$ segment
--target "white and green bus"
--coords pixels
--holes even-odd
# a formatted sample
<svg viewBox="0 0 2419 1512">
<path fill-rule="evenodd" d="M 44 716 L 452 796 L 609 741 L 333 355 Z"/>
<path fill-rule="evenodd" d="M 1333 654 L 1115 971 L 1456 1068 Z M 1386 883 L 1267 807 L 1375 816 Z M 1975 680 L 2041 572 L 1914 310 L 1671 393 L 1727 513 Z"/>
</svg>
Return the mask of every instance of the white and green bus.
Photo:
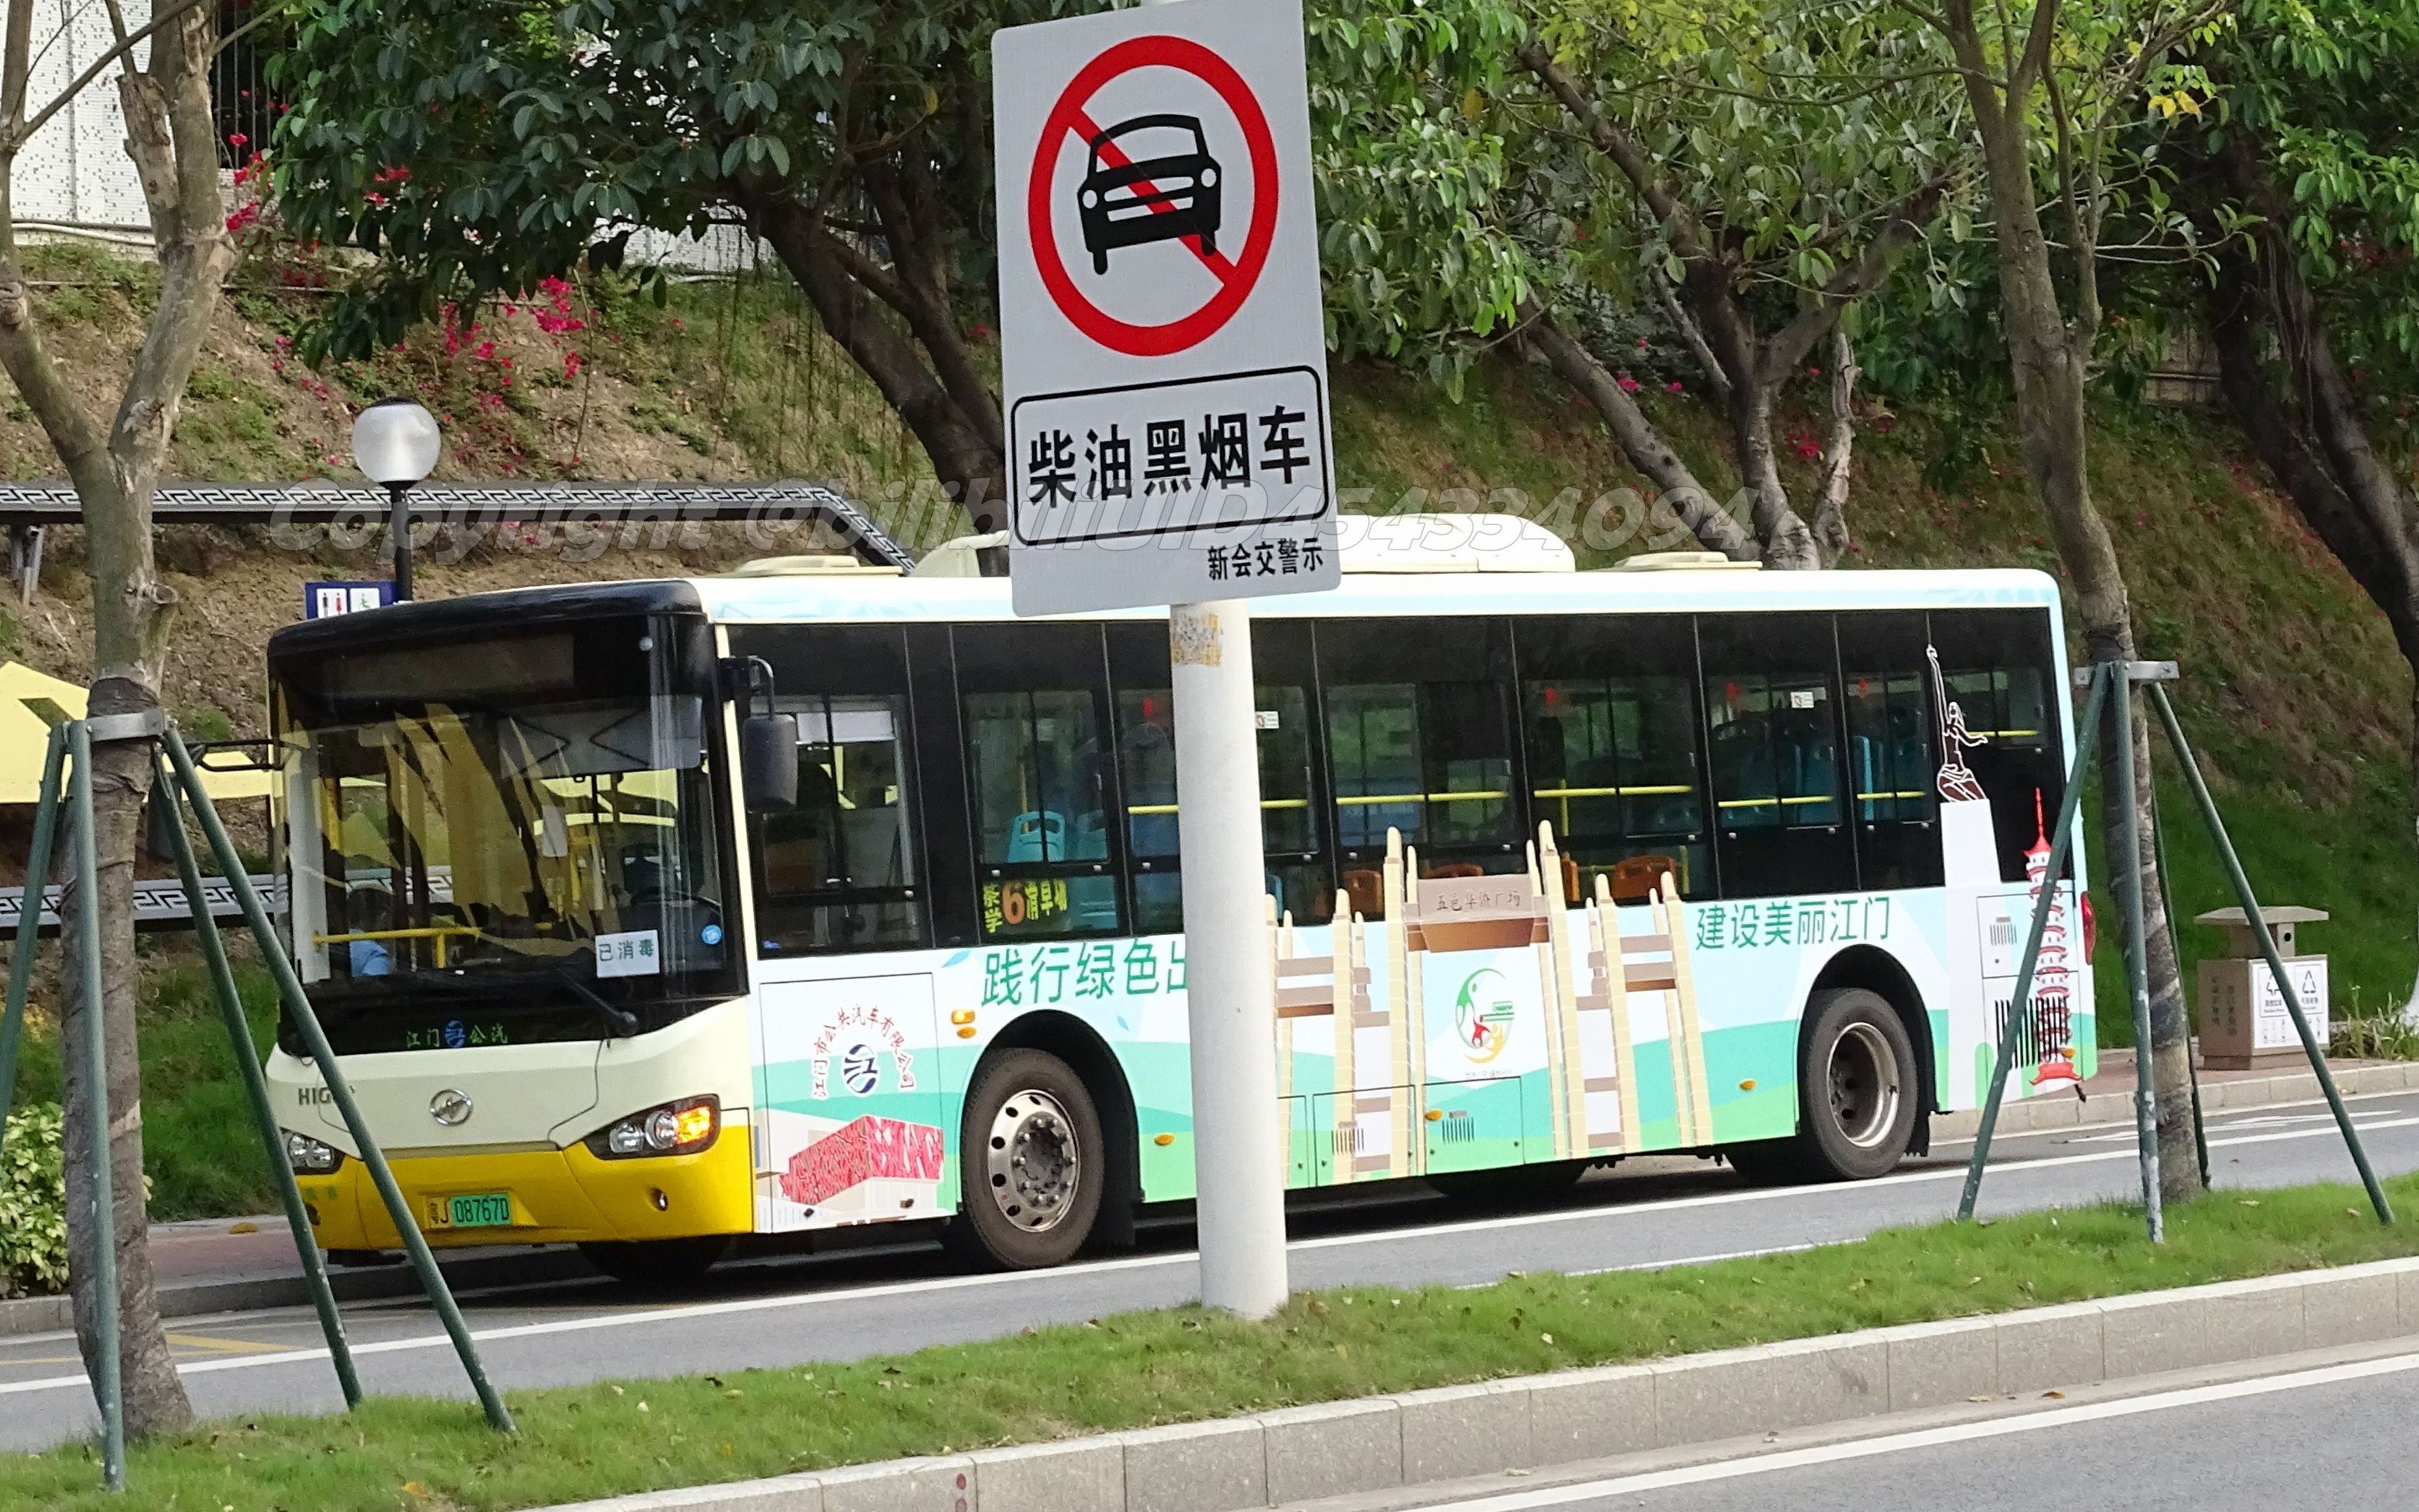
<svg viewBox="0 0 2419 1512">
<path fill-rule="evenodd" d="M 711 1265 L 740 1236 L 925 1222 L 990 1264 L 1036 1267 L 1131 1239 L 1138 1212 L 1194 1195 L 1193 1137 L 1167 624 L 1148 611 L 1020 621 L 1004 580 L 794 560 L 731 576 L 522 590 L 404 606 L 285 628 L 270 644 L 291 940 L 314 1005 L 433 1243 L 578 1242 L 613 1274 L 665 1280 Z M 1870 1178 L 1927 1145 L 1930 1114 L 1977 1104 L 2010 1013 L 2021 1095 L 2060 1092 L 2093 1070 L 2093 1015 L 2080 875 L 2042 876 L 2071 745 L 2057 585 L 2034 571 L 1757 573 L 1688 558 L 1579 573 L 1560 542 L 1524 526 L 1495 553 L 1348 549 L 1340 589 L 1261 601 L 1253 621 L 1270 952 L 1289 1187 L 1417 1179 L 1453 1191 L 1545 1187 L 1640 1151 L 1718 1151 L 1755 1178 Z M 270 1072 L 321 1243 L 341 1252 L 398 1242 L 319 1078 L 287 1028 Z M 2027 903 L 2047 884 L 2059 895 L 2032 1001 L 2011 1003 Z"/>
</svg>

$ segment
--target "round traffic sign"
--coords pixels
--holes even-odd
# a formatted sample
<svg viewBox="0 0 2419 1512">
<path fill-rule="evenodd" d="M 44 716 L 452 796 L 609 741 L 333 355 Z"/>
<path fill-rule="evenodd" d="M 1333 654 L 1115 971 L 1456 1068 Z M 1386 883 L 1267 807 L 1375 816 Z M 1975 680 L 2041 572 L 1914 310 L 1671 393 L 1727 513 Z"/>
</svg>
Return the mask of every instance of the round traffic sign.
<svg viewBox="0 0 2419 1512">
<path fill-rule="evenodd" d="M 1276 228 L 1278 179 L 1275 149 L 1264 114 L 1245 81 L 1222 56 L 1194 41 L 1167 35 L 1129 39 L 1105 50 L 1080 69 L 1055 101 L 1040 134 L 1028 186 L 1026 224 L 1038 272 L 1054 302 L 1071 324 L 1100 345 L 1134 357 L 1166 356 L 1196 346 L 1224 326 L 1247 301 L 1268 259 Z M 1216 290 L 1194 309 L 1163 321 L 1143 325 L 1110 316 L 1083 293 L 1063 262 L 1054 226 L 1052 189 L 1066 137 L 1072 136 L 1098 161 L 1119 170 L 1150 214 L 1179 214 L 1172 197 L 1132 177 L 1132 165 L 1087 112 L 1096 94 L 1110 81 L 1132 70 L 1153 67 L 1178 69 L 1206 83 L 1231 113 L 1245 143 L 1251 169 L 1252 210 L 1241 245 L 1230 260 L 1207 231 L 1172 239 L 1190 248 L 1218 282 Z M 1217 183 L 1213 162 L 1194 192 Z M 1105 266 L 1106 252 L 1094 252 L 1096 269 Z"/>
</svg>

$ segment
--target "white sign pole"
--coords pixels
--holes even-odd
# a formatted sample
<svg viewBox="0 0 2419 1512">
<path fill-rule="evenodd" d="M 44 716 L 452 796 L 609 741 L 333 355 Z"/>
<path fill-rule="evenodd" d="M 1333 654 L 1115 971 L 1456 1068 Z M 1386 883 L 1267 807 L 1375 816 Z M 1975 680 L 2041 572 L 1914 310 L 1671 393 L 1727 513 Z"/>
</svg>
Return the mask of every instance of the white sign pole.
<svg viewBox="0 0 2419 1512">
<path fill-rule="evenodd" d="M 1176 733 L 1198 1240 L 1203 1304 L 1248 1318 L 1266 1318 L 1283 1305 L 1289 1292 L 1275 1053 L 1274 965 L 1266 924 L 1256 699 L 1248 598 L 1236 598 L 1170 606 L 1171 690 Z"/>
<path fill-rule="evenodd" d="M 1284 1156 L 1275 1064 L 1274 971 L 1267 925 L 1249 600 L 1238 598 L 1170 607 L 1170 627 L 1197 1206 L 1202 1295 L 1205 1304 L 1250 1318 L 1266 1317 L 1283 1304 L 1288 1292 L 1284 1202 Z"/>
</svg>

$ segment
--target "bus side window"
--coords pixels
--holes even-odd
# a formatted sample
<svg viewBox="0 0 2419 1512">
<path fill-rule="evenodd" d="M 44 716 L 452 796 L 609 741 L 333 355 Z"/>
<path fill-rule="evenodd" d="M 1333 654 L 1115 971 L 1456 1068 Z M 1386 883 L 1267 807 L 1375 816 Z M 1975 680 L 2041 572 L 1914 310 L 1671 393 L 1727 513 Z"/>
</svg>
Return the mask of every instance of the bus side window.
<svg viewBox="0 0 2419 1512">
<path fill-rule="evenodd" d="M 1837 621 L 1848 732 L 1848 768 L 1861 886 L 1872 889 L 1939 886 L 1944 876 L 1935 782 L 1941 755 L 1924 653 L 1926 623 L 1921 611 L 1842 614 Z"/>
<path fill-rule="evenodd" d="M 1524 711 L 1533 818 L 1552 824 L 1565 865 L 1565 891 L 1573 901 L 1592 896 L 1600 874 L 1618 903 L 1641 903 L 1668 873 L 1685 898 L 1711 896 L 1715 880 L 1701 771 L 1695 640 L 1688 620 L 1671 616 L 1537 617 L 1516 621 Z"/>
<path fill-rule="evenodd" d="M 1964 748 L 1964 762 L 1989 797 L 2002 881 L 2026 881 L 2026 855 L 2062 803 L 2064 783 L 2060 709 L 2051 688 L 2054 676 L 2049 615 L 2045 609 L 1981 609 L 1935 612 L 1930 616 L 1931 640 L 1939 658 L 1946 699 L 1961 710 L 1968 734 L 1979 743 Z"/>
<path fill-rule="evenodd" d="M 799 730 L 797 804 L 788 811 L 751 816 L 758 949 L 766 958 L 805 951 L 906 949 L 930 944 L 926 890 L 922 885 L 903 643 L 899 631 L 828 625 L 735 629 L 734 653 L 764 657 L 774 668 L 777 707 L 796 717 Z"/>
<path fill-rule="evenodd" d="M 954 632 L 973 826 L 978 921 L 984 938 L 998 940 L 1117 933 L 1121 926 L 1112 764 L 1108 757 L 1101 625 L 1017 624 L 960 627 Z"/>
<path fill-rule="evenodd" d="M 1526 805 L 1522 802 L 1512 721 L 1515 687 L 1509 627 L 1500 619 L 1329 620 L 1317 625 L 1317 652 L 1342 882 L 1359 910 L 1375 916 L 1389 828 L 1417 849 L 1421 873 L 1426 877 L 1519 872 L 1526 867 Z"/>
<path fill-rule="evenodd" d="M 1120 623 L 1107 627 L 1135 933 L 1172 933 L 1183 929 L 1175 749 L 1176 716 L 1168 680 L 1168 640 L 1163 623 Z M 1255 702 L 1266 889 L 1300 923 L 1324 922 L 1333 913 L 1333 892 L 1313 799 L 1306 629 L 1297 625 L 1262 623 L 1254 625 L 1256 669 L 1259 676 Z"/>
<path fill-rule="evenodd" d="M 1723 896 L 1753 897 L 1843 891 L 1856 887 L 1855 856 L 1842 785 L 1837 662 L 1830 615 L 1777 613 L 1706 615 L 1699 617 L 1710 758 Z"/>
</svg>

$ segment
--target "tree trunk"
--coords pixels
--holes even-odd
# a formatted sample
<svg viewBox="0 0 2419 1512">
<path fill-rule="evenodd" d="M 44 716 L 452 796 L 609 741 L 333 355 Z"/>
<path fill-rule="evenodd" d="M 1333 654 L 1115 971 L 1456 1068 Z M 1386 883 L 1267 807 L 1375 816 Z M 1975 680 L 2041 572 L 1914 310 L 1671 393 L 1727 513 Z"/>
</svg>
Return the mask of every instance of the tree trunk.
<svg viewBox="0 0 2419 1512">
<path fill-rule="evenodd" d="M 985 413 L 973 413 L 951 393 L 910 336 L 896 329 L 850 267 L 833 234 L 811 211 L 787 197 L 756 196 L 749 205 L 751 226 L 772 246 L 818 313 L 827 332 L 872 382 L 922 445 L 946 490 L 962 504 L 977 532 L 1005 529 L 1007 477 L 995 401 Z"/>
<path fill-rule="evenodd" d="M 2024 101 L 2005 101 L 1993 70 L 1976 64 L 1983 56 L 1969 4 L 1950 8 L 1952 33 L 1981 137 L 1989 192 L 1999 232 L 1997 255 L 2004 323 L 2011 354 L 2021 449 L 2067 575 L 2089 662 L 2130 661 L 2137 656 L 2127 590 L 2112 539 L 2091 499 L 2088 469 L 2087 386 L 2097 316 L 2081 315 L 2070 328 L 2039 212 Z M 2139 847 L 2127 856 L 2115 742 L 2102 745 L 2103 850 L 2115 883 L 2130 862 L 2141 876 L 2151 1042 L 2136 1051 L 2147 1057 L 2158 1107 L 2157 1129 L 2163 1196 L 2186 1201 L 2202 1192 L 2191 1093 L 2190 1038 L 2177 953 L 2157 863 L 2148 725 L 2137 708 L 2130 722 L 2135 780 L 2132 799 Z M 2087 274 L 2080 301 L 2093 298 Z"/>
<path fill-rule="evenodd" d="M 1653 480 L 1677 516 L 1704 547 L 1740 561 L 1754 561 L 1760 556 L 1756 540 L 1737 519 L 1718 506 L 1687 465 L 1667 443 L 1612 374 L 1584 345 L 1563 330 L 1548 313 L 1532 301 L 1520 309 L 1521 335 L 1545 356 L 1556 373 L 1595 409 L 1632 464 Z"/>
<path fill-rule="evenodd" d="M 1831 407 L 1832 424 L 1818 489 L 1816 508 L 1811 529 L 1824 567 L 1832 565 L 1851 548 L 1852 538 L 1843 515 L 1851 485 L 1855 437 L 1854 389 L 1860 373 L 1851 342 L 1843 330 L 1832 330 Z"/>
<path fill-rule="evenodd" d="M 1813 570 L 1823 566 L 1812 532 L 1792 505 L 1779 472 L 1772 439 L 1772 390 L 1751 372 L 1746 378 L 1733 378 L 1729 419 L 1733 452 L 1751 502 L 1751 517 L 1758 540 L 1763 543 L 1763 561 L 1767 569 Z"/>
<path fill-rule="evenodd" d="M 127 1433 L 136 1438 L 180 1430 L 193 1420 L 193 1411 L 172 1359 L 158 1307 L 147 1234 L 140 1071 L 137 1048 L 132 859 L 152 766 L 146 741 L 114 741 L 95 746 L 93 795 L 100 886 L 97 897 L 85 900 L 72 884 L 62 909 L 66 968 L 61 1034 L 65 1064 L 67 1223 L 71 1277 L 91 1276 L 100 1237 L 95 1218 L 89 1079 L 77 1054 L 88 1007 L 73 985 L 84 980 L 79 921 L 85 907 L 99 906 L 115 1249 L 120 1299 L 119 1357 Z M 99 1298 L 87 1283 L 72 1287 L 73 1325 L 87 1370 L 97 1369 L 100 1348 Z M 91 714 L 131 713 L 159 706 L 147 689 L 127 679 L 105 679 L 92 689 Z"/>
</svg>

